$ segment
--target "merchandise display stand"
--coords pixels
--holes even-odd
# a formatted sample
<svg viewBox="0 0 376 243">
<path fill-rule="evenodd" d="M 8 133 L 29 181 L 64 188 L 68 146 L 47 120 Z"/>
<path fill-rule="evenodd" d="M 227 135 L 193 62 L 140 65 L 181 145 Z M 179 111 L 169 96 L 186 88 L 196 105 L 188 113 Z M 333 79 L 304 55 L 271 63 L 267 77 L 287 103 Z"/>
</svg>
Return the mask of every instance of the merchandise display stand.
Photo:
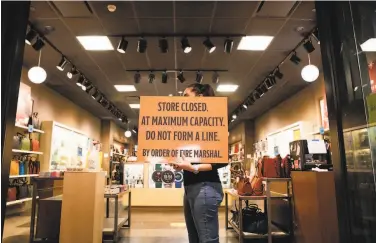
<svg viewBox="0 0 376 243">
<path fill-rule="evenodd" d="M 272 239 L 275 237 L 290 237 L 292 234 L 292 221 L 290 224 L 290 232 L 285 232 L 280 229 L 273 223 L 272 218 L 272 209 L 271 200 L 287 200 L 289 204 L 289 209 L 292 216 L 292 206 L 291 179 L 289 178 L 264 178 L 263 182 L 265 185 L 265 195 L 257 196 L 242 196 L 238 195 L 236 191 L 232 190 L 226 191 L 225 196 L 225 205 L 226 209 L 225 218 L 225 224 L 226 230 L 231 229 L 235 230 L 239 237 L 239 243 L 243 243 L 244 239 L 268 239 L 268 243 L 272 243 Z M 264 235 L 262 234 L 249 233 L 243 231 L 242 213 L 242 209 L 244 204 L 243 201 L 248 201 L 248 200 L 252 201 L 259 200 L 263 200 L 266 205 L 266 209 L 265 212 L 267 216 L 268 233 Z M 229 219 L 229 196 L 235 200 L 238 205 L 239 211 L 239 227 L 236 223 Z M 287 194 L 283 194 L 277 193 L 271 191 L 271 184 L 274 182 L 286 182 L 287 186 Z"/>
<path fill-rule="evenodd" d="M 118 233 L 121 228 L 128 228 L 130 227 L 131 217 L 131 191 L 128 190 L 123 192 L 110 194 L 103 194 L 106 199 L 106 218 L 104 219 L 103 230 L 103 241 L 107 241 L 116 242 L 118 237 Z M 119 197 L 120 199 L 126 194 L 128 194 L 128 205 L 125 209 L 127 210 L 127 218 L 119 218 L 119 209 L 118 211 L 119 203 Z M 114 212 L 114 217 L 110 219 L 110 212 L 109 208 L 110 208 L 109 202 L 110 204 L 110 199 L 114 199 L 115 203 Z M 113 236 L 110 238 L 112 239 L 108 239 L 105 237 L 109 235 Z M 120 202 L 122 201 L 121 199 Z"/>
<path fill-rule="evenodd" d="M 50 193 L 53 197 L 55 187 L 40 188 L 40 185 L 45 185 L 52 182 L 57 181 L 61 181 L 65 178 L 61 177 L 32 177 L 33 186 L 32 201 L 31 213 L 30 228 L 29 243 L 43 242 L 46 243 L 56 243 L 60 242 L 58 238 L 54 239 L 41 237 L 35 237 L 37 232 L 42 232 L 45 230 L 37 227 L 39 226 L 36 223 L 36 216 L 37 212 L 41 212 L 39 203 L 41 199 L 48 198 Z M 45 232 L 49 231 L 47 232 L 54 234 L 53 230 L 49 226 Z M 51 215 L 50 216 L 51 218 L 55 218 Z M 60 222 L 60 218 L 58 218 L 59 222 Z M 38 192 L 40 192 L 40 196 Z M 59 223 L 58 226 L 61 224 Z M 56 230 L 59 231 L 59 229 Z"/>
</svg>

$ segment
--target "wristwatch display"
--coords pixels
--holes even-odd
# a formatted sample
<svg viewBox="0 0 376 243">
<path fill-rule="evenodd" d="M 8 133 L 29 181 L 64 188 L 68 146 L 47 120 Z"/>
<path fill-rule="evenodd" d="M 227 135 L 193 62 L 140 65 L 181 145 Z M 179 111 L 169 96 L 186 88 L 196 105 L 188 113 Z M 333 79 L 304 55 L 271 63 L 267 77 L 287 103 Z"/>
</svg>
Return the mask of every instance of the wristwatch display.
<svg viewBox="0 0 376 243">
<path fill-rule="evenodd" d="M 155 166 L 155 170 L 152 175 L 152 179 L 155 183 L 155 187 L 158 188 L 162 188 L 162 165 L 160 164 L 156 164 Z"/>
<path fill-rule="evenodd" d="M 180 188 L 182 187 L 183 177 L 183 173 L 179 171 L 176 171 L 175 174 L 175 188 Z"/>
</svg>

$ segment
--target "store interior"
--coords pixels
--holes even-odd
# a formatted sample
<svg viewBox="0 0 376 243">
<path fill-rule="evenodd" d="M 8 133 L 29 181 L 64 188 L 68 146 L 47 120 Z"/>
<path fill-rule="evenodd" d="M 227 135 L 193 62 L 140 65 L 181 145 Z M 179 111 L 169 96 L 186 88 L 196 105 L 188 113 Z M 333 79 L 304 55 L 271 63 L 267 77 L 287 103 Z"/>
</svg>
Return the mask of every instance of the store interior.
<svg viewBox="0 0 376 243">
<path fill-rule="evenodd" d="M 141 96 L 181 96 L 187 85 L 197 82 L 211 85 L 218 96 L 226 96 L 228 100 L 229 134 L 228 139 L 229 155 L 228 166 L 220 169 L 219 173 L 226 199 L 221 203 L 220 218 L 220 242 L 244 242 L 241 236 L 273 242 L 338 242 L 338 230 L 335 182 L 330 153 L 331 141 L 325 86 L 314 2 L 303 1 L 281 2 L 256 1 L 248 2 L 219 1 L 195 2 L 155 2 L 133 1 L 118 2 L 90 1 L 86 2 L 74 1 L 59 2 L 31 1 L 14 132 L 12 148 L 13 155 L 9 175 L 9 186 L 3 235 L 3 242 L 72 242 L 73 236 L 84 240 L 75 242 L 102 242 L 102 238 L 124 242 L 188 242 L 182 210 L 184 189 L 183 175 L 167 164 L 153 164 L 137 160 L 138 137 L 138 120 Z M 231 211 L 240 199 L 232 194 L 237 188 L 237 171 L 244 170 L 252 176 L 258 173 L 259 162 L 265 157 L 286 159 L 290 167 L 281 180 L 271 181 L 264 197 L 248 200 L 270 216 L 275 226 L 266 234 L 244 233 L 229 229 L 229 225 L 236 228 Z M 353 173 L 368 173 L 374 168 L 368 135 L 369 127 L 360 124 L 349 129 L 345 135 L 352 152 L 353 163 L 346 168 Z M 173 183 L 154 178 L 158 171 L 173 171 Z M 368 56 L 369 80 L 375 80 L 375 56 Z M 75 213 L 84 211 L 84 216 L 75 220 Z M 375 85 L 370 81 L 372 91 L 376 90 Z M 256 40 L 251 37 L 263 37 Z"/>
</svg>

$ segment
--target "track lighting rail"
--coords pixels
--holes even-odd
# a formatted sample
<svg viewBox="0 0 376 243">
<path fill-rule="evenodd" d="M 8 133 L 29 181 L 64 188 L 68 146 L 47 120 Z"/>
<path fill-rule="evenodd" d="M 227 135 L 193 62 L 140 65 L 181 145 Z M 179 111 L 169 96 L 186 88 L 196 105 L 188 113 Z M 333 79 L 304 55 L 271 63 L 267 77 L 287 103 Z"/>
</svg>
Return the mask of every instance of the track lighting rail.
<svg viewBox="0 0 376 243">
<path fill-rule="evenodd" d="M 228 72 L 228 70 L 224 69 L 128 69 L 127 72 Z"/>
<path fill-rule="evenodd" d="M 280 68 L 288 59 L 297 65 L 300 61 L 300 57 L 299 59 L 296 55 L 296 51 L 299 47 L 303 45 L 307 52 L 310 53 L 313 51 L 312 46 L 307 47 L 307 43 L 311 41 L 311 37 L 319 43 L 318 35 L 318 31 L 317 27 L 315 27 L 291 50 L 286 56 L 263 80 L 246 98 L 235 110 L 232 114 L 232 119 L 233 120 L 229 119 L 229 123 L 235 120 L 240 114 L 240 113 L 248 108 L 248 106 L 253 105 L 256 101 L 256 100 L 261 98 L 266 92 L 276 84 L 276 77 L 282 80 L 283 76 L 280 70 Z M 294 56 L 296 58 L 290 58 Z"/>
<path fill-rule="evenodd" d="M 115 37 L 136 38 L 143 38 L 154 37 L 158 38 L 169 37 L 179 37 L 184 38 L 182 37 L 193 38 L 229 38 L 244 37 L 247 35 L 243 34 L 203 34 L 183 33 L 139 33 L 135 34 L 126 34 L 108 35 L 108 37 Z"/>
</svg>

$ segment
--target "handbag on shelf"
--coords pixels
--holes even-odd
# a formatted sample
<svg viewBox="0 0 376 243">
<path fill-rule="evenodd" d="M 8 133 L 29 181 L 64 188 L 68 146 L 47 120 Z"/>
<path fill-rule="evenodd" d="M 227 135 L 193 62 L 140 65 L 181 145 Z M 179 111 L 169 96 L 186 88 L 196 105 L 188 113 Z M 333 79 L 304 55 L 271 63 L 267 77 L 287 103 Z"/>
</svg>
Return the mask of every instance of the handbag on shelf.
<svg viewBox="0 0 376 243">
<path fill-rule="evenodd" d="M 264 156 L 261 162 L 262 163 L 261 168 L 261 173 L 263 177 L 270 178 L 280 178 L 281 164 L 278 159 L 267 157 L 269 156 Z"/>
<path fill-rule="evenodd" d="M 40 129 L 41 127 L 40 122 L 38 116 L 38 112 L 34 112 L 32 116 L 32 123 L 34 128 L 36 129 Z"/>
<path fill-rule="evenodd" d="M 40 150 L 39 141 L 36 139 L 32 139 L 31 146 L 32 144 L 32 151 L 39 151 Z"/>
<path fill-rule="evenodd" d="M 261 211 L 261 209 L 256 204 L 252 204 L 248 205 L 248 201 L 246 201 L 246 207 L 242 209 L 242 221 L 243 231 L 245 232 L 259 234 L 266 234 L 268 231 L 267 215 Z"/>
<path fill-rule="evenodd" d="M 8 194 L 7 199 L 8 203 L 9 201 L 13 201 L 17 200 L 17 191 L 16 187 L 9 187 L 8 190 Z"/>
<path fill-rule="evenodd" d="M 15 185 L 15 184 L 17 180 L 15 180 L 9 184 L 7 196 L 7 201 L 10 202 L 8 201 L 13 201 L 17 200 L 17 189 Z"/>
<path fill-rule="evenodd" d="M 244 196 L 251 196 L 253 192 L 253 191 L 250 178 L 249 177 L 248 173 L 244 173 L 244 175 L 239 177 L 237 184 L 237 191 L 239 195 Z"/>
<path fill-rule="evenodd" d="M 19 162 L 17 158 L 15 157 L 11 160 L 10 169 L 10 175 L 19 175 Z"/>
<path fill-rule="evenodd" d="M 40 161 L 35 161 L 35 174 L 39 174 L 40 172 Z"/>
<path fill-rule="evenodd" d="M 23 136 L 22 134 L 18 133 L 16 134 L 18 135 L 13 136 L 12 145 L 12 149 L 17 149 L 18 151 L 21 147 L 21 139 Z"/>
<path fill-rule="evenodd" d="M 26 162 L 24 161 L 19 161 L 19 175 L 25 175 L 25 168 Z"/>
<path fill-rule="evenodd" d="M 22 137 L 21 144 L 21 150 L 23 150 L 30 151 L 31 147 L 30 140 L 28 137 L 24 137 L 23 139 Z"/>
<path fill-rule="evenodd" d="M 18 190 L 18 197 L 16 198 L 20 199 L 23 199 L 28 197 L 28 188 L 27 181 L 25 180 L 21 180 L 19 181 Z"/>
<path fill-rule="evenodd" d="M 28 196 L 26 197 L 32 197 L 33 195 L 33 188 L 34 188 L 32 184 L 28 184 L 27 187 L 28 185 Z"/>
</svg>

